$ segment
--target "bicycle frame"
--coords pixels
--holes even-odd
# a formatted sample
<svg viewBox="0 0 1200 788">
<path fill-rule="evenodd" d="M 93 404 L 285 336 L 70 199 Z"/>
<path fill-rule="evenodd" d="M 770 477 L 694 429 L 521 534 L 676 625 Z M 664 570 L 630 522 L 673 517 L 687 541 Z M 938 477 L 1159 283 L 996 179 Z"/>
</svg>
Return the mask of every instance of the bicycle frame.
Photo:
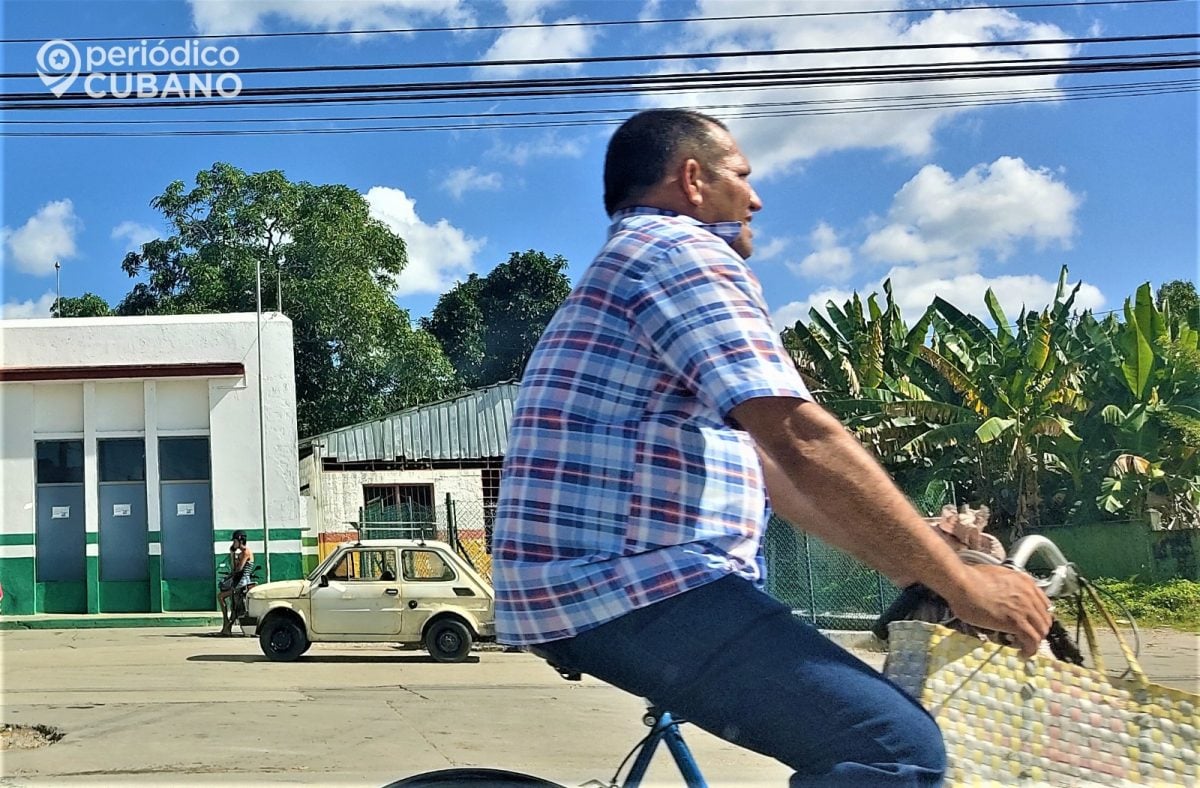
<svg viewBox="0 0 1200 788">
<path fill-rule="evenodd" d="M 688 788 L 707 788 L 707 784 L 702 776 L 698 765 L 678 728 L 680 723 L 668 712 L 651 706 L 643 719 L 652 730 L 637 756 L 623 784 L 624 788 L 639 788 L 659 744 L 664 743 L 671 754 Z"/>
</svg>

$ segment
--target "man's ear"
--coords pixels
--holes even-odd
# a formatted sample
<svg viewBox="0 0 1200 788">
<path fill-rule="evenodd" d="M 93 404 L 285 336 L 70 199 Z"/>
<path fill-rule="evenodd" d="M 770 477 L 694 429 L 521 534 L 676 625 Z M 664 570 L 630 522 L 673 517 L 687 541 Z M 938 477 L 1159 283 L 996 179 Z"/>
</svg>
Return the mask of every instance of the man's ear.
<svg viewBox="0 0 1200 788">
<path fill-rule="evenodd" d="M 687 158 L 681 168 L 680 185 L 684 192 L 684 196 L 688 203 L 694 206 L 700 206 L 703 201 L 703 187 L 705 183 L 703 168 L 695 158 Z"/>
</svg>

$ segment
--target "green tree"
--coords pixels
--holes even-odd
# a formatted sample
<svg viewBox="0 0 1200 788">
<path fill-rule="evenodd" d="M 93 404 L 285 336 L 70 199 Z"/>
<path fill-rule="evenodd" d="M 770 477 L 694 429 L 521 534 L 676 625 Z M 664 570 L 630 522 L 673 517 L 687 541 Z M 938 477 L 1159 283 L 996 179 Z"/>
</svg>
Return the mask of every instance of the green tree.
<svg viewBox="0 0 1200 788">
<path fill-rule="evenodd" d="M 90 292 L 86 292 L 80 297 L 64 297 L 55 301 L 50 311 L 53 316 L 66 318 L 79 317 L 100 317 L 113 315 L 113 311 L 107 302 L 102 297 Z"/>
<path fill-rule="evenodd" d="M 1193 282 L 1184 280 L 1173 280 L 1162 285 L 1157 292 L 1156 305 L 1159 310 L 1169 309 L 1170 313 L 1178 319 L 1185 320 L 1190 319 L 1194 324 L 1200 320 L 1200 296 L 1197 292 L 1196 286 Z"/>
<path fill-rule="evenodd" d="M 482 278 L 474 274 L 442 296 L 429 317 L 421 321 L 421 326 L 435 336 L 454 365 L 462 385 L 471 388 L 520 377 L 535 345 L 554 313 L 570 292 L 570 283 L 565 273 L 567 262 L 561 255 L 549 256 L 540 251 L 530 250 L 523 253 L 512 252 L 509 259 Z"/>
<path fill-rule="evenodd" d="M 440 297 L 430 316 L 421 319 L 420 326 L 435 337 L 452 365 L 461 384 L 466 388 L 478 387 L 483 376 L 485 322 L 480 303 L 480 294 L 485 281 L 473 272 L 466 281 L 458 283 Z"/>
<path fill-rule="evenodd" d="M 256 266 L 261 269 L 263 310 L 280 306 L 293 323 L 299 430 L 302 436 L 373 418 L 390 411 L 438 398 L 454 391 L 453 369 L 432 338 L 411 326 L 408 314 L 391 297 L 396 277 L 407 263 L 404 241 L 370 216 L 364 196 L 347 186 L 290 182 L 280 171 L 248 173 L 223 162 L 197 174 L 193 188 L 177 180 L 150 203 L 163 214 L 174 231 L 169 237 L 153 240 L 127 255 L 121 267 L 132 277 L 141 277 L 118 307 L 119 314 L 163 314 L 253 312 L 256 308 Z"/>
</svg>

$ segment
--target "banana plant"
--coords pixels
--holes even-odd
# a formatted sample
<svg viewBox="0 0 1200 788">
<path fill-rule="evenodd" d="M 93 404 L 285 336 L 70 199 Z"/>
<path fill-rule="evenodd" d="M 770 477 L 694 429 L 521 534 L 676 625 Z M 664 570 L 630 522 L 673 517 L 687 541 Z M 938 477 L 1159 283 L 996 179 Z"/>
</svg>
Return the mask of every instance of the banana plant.
<svg viewBox="0 0 1200 788">
<path fill-rule="evenodd" d="M 926 396 L 922 399 L 895 400 L 882 405 L 882 412 L 893 420 L 891 428 L 880 433 L 881 442 L 904 441 L 890 446 L 892 454 L 918 456 L 931 460 L 948 451 L 957 454 L 959 470 L 965 472 L 973 494 L 1019 530 L 1040 519 L 1042 477 L 1060 472 L 1054 455 L 1080 442 L 1072 421 L 1084 404 L 1081 387 L 1083 364 L 1071 351 L 1071 311 L 1079 286 L 1067 292 L 1065 267 L 1060 278 L 1054 305 L 1041 312 L 1022 312 L 1013 328 L 991 289 L 983 297 L 997 328 L 991 331 L 983 322 L 938 296 L 925 315 L 934 333 L 929 344 L 919 346 L 911 356 L 908 377 Z"/>
<path fill-rule="evenodd" d="M 1090 414 L 1089 432 L 1097 436 L 1096 449 L 1104 477 L 1095 506 L 1108 513 L 1128 517 L 1143 517 L 1149 508 L 1158 509 L 1169 521 L 1196 525 L 1200 511 L 1200 479 L 1197 467 L 1200 448 L 1200 337 L 1195 318 L 1173 319 L 1167 304 L 1156 306 L 1147 282 L 1123 305 L 1124 321 L 1115 327 L 1107 344 L 1096 336 L 1096 354 L 1113 360 L 1121 375 L 1097 375 L 1092 382 L 1097 406 Z"/>
</svg>

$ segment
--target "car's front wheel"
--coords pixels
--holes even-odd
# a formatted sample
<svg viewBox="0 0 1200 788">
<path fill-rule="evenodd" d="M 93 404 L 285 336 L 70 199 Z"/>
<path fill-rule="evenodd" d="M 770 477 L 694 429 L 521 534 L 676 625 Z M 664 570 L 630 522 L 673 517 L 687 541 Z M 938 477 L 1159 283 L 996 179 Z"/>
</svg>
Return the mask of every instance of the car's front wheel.
<svg viewBox="0 0 1200 788">
<path fill-rule="evenodd" d="M 303 627 L 294 620 L 280 616 L 275 616 L 268 619 L 260 628 L 259 639 L 261 649 L 266 656 L 273 661 L 291 661 L 296 659 L 307 650 L 309 643 Z"/>
<path fill-rule="evenodd" d="M 459 621 L 451 619 L 442 619 L 431 624 L 425 636 L 425 644 L 426 648 L 434 659 L 440 662 L 460 662 L 466 658 L 470 650 L 472 642 L 472 634 L 466 625 Z"/>
</svg>

